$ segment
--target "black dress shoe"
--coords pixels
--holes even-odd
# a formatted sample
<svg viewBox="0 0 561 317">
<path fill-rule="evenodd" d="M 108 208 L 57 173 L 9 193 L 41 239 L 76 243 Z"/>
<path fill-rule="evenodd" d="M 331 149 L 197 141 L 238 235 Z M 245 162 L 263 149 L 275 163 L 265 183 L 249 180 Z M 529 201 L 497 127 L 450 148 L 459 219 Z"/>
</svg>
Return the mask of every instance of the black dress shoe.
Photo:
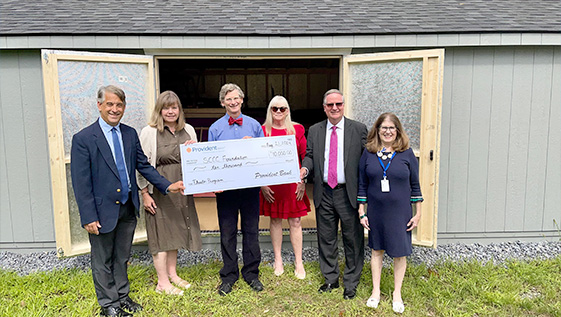
<svg viewBox="0 0 561 317">
<path fill-rule="evenodd" d="M 339 288 L 339 282 L 337 281 L 334 283 L 325 283 L 320 287 L 318 291 L 321 292 L 330 292 L 334 289 Z"/>
<path fill-rule="evenodd" d="M 248 283 L 249 285 L 254 291 L 259 292 L 263 290 L 264 288 L 263 284 L 258 280 L 260 279 L 256 279 Z"/>
<path fill-rule="evenodd" d="M 353 299 L 356 295 L 356 289 L 345 289 L 343 295 L 344 299 Z"/>
<path fill-rule="evenodd" d="M 133 316 L 133 315 L 129 313 L 124 311 L 119 307 L 102 307 L 101 311 L 102 309 L 101 315 L 104 316 L 109 316 L 126 317 Z"/>
<path fill-rule="evenodd" d="M 129 297 L 127 295 L 127 297 L 121 300 L 120 304 L 122 309 L 123 309 L 129 312 L 133 313 L 141 311 L 143 308 L 141 305 L 135 302 Z"/>
<path fill-rule="evenodd" d="M 224 296 L 231 292 L 232 290 L 232 284 L 223 282 L 219 287 L 218 289 L 218 293 L 222 296 Z"/>
</svg>

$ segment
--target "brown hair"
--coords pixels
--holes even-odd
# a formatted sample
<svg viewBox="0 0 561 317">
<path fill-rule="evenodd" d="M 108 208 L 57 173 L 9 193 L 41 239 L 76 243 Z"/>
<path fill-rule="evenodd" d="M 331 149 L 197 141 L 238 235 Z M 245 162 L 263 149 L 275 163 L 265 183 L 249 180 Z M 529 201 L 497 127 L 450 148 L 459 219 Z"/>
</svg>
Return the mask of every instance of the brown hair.
<svg viewBox="0 0 561 317">
<path fill-rule="evenodd" d="M 164 121 L 161 112 L 163 108 L 171 106 L 175 104 L 179 107 L 179 114 L 176 125 L 175 130 L 177 131 L 185 128 L 185 120 L 181 103 L 179 97 L 172 91 L 167 90 L 163 92 L 159 95 L 154 109 L 152 113 L 150 118 L 149 125 L 156 128 L 160 132 L 164 132 Z"/>
<path fill-rule="evenodd" d="M 400 121 L 396 115 L 390 112 L 387 112 L 380 115 L 375 122 L 373 126 L 368 133 L 366 147 L 369 152 L 374 153 L 381 150 L 383 147 L 382 142 L 379 136 L 380 127 L 384 120 L 388 119 L 393 122 L 396 128 L 396 138 L 392 146 L 393 150 L 397 152 L 403 152 L 409 148 L 409 139 Z"/>
</svg>

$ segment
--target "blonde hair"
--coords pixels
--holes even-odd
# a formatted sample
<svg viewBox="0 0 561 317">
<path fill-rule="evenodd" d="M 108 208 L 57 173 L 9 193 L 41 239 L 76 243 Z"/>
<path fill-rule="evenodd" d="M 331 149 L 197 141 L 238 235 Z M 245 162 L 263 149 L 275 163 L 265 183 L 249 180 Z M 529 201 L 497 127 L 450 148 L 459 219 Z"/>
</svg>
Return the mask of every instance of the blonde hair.
<svg viewBox="0 0 561 317">
<path fill-rule="evenodd" d="M 392 145 L 393 150 L 397 152 L 403 152 L 409 148 L 409 139 L 400 121 L 396 115 L 389 112 L 387 112 L 380 115 L 369 132 L 367 138 L 366 148 L 369 152 L 374 153 L 378 151 L 382 150 L 383 146 L 382 142 L 380 138 L 379 133 L 380 127 L 384 120 L 389 119 L 395 125 L 396 129 L 396 138 Z"/>
<path fill-rule="evenodd" d="M 148 124 L 153 127 L 154 127 L 160 132 L 164 132 L 164 120 L 161 113 L 163 108 L 171 106 L 175 104 L 179 107 L 179 113 L 175 128 L 177 132 L 179 130 L 184 129 L 185 125 L 185 120 L 181 103 L 179 97 L 172 91 L 167 90 L 163 92 L 159 95 L 154 109 L 151 115 L 151 118 Z"/>
<path fill-rule="evenodd" d="M 295 130 L 294 126 L 295 122 L 292 122 L 291 118 L 290 109 L 288 102 L 285 97 L 278 95 L 273 97 L 268 105 L 265 122 L 264 124 L 266 132 L 265 135 L 267 136 L 271 135 L 273 120 L 272 112 L 271 108 L 275 106 L 279 107 L 282 106 L 286 107 L 288 112 L 287 116 L 285 118 L 284 124 L 286 128 L 288 136 L 289 135 L 295 134 Z"/>
</svg>

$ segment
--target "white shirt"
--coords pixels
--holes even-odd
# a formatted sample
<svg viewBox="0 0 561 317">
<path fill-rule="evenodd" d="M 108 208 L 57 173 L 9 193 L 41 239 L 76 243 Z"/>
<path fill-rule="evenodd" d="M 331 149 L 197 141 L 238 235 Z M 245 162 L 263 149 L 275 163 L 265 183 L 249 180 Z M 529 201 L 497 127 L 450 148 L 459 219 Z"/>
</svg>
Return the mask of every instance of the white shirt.
<svg viewBox="0 0 561 317">
<path fill-rule="evenodd" d="M 342 184 L 346 183 L 345 175 L 344 170 L 344 122 L 345 118 L 343 116 L 340 122 L 335 125 L 336 126 L 337 142 L 337 178 L 338 184 Z M 324 183 L 328 183 L 329 158 L 331 138 L 333 124 L 327 119 L 326 132 L 325 148 L 324 159 L 324 168 L 323 179 Z"/>
</svg>

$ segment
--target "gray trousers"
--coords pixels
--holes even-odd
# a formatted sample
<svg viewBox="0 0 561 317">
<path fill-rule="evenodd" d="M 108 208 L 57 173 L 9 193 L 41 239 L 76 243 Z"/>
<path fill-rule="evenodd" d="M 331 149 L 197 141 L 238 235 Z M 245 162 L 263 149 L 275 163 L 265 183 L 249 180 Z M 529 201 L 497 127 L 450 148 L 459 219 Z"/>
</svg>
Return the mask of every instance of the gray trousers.
<svg viewBox="0 0 561 317">
<path fill-rule="evenodd" d="M 103 307 L 120 307 L 120 301 L 128 296 L 130 290 L 127 272 L 127 263 L 129 259 L 135 227 L 136 227 L 137 221 L 134 211 L 134 206 L 129 197 L 129 201 L 120 207 L 119 218 L 116 228 L 110 232 L 97 235 L 89 234 L 89 238 L 91 247 L 91 265 L 94 284 L 98 303 Z"/>
<path fill-rule="evenodd" d="M 323 196 L 319 208 L 316 209 L 316 214 L 320 269 L 325 279 L 326 283 L 334 284 L 338 280 L 340 272 L 338 262 L 338 228 L 340 222 L 345 256 L 345 266 L 343 280 L 344 287 L 347 289 L 355 289 L 359 282 L 364 262 L 364 237 L 363 228 L 360 224 L 357 209 L 353 208 L 349 201 L 345 187 L 333 189 L 324 184 Z"/>
</svg>

